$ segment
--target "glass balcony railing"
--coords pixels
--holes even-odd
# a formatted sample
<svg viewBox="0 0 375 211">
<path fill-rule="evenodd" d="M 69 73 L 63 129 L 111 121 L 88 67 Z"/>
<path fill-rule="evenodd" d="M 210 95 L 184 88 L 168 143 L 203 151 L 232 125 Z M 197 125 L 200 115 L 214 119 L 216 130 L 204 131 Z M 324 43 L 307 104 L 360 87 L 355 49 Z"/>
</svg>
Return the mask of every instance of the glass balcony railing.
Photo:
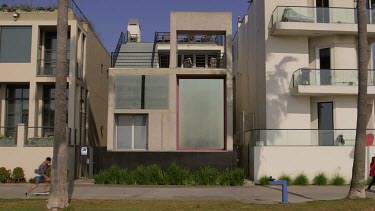
<svg viewBox="0 0 375 211">
<path fill-rule="evenodd" d="M 292 86 L 295 87 L 299 85 L 306 85 L 319 86 L 323 85 L 338 86 L 358 86 L 358 70 L 354 69 L 306 69 L 302 68 L 294 72 L 292 78 Z M 368 86 L 374 86 L 375 72 L 374 70 L 368 70 Z"/>
<path fill-rule="evenodd" d="M 290 6 L 278 6 L 273 12 L 271 18 L 271 27 L 277 22 L 293 22 L 314 23 L 318 23 L 355 24 L 357 23 L 357 8 L 339 8 L 331 7 L 327 8 L 319 7 L 312 7 Z M 375 24 L 375 10 L 367 9 L 367 18 L 368 24 Z"/>
<path fill-rule="evenodd" d="M 258 146 L 354 146 L 355 143 L 356 131 L 355 129 L 341 129 L 325 130 L 299 129 L 266 129 L 262 130 L 251 130 L 251 141 L 253 145 Z M 375 145 L 374 137 L 375 131 L 374 129 L 368 129 L 366 132 L 366 145 L 371 146 Z"/>
</svg>

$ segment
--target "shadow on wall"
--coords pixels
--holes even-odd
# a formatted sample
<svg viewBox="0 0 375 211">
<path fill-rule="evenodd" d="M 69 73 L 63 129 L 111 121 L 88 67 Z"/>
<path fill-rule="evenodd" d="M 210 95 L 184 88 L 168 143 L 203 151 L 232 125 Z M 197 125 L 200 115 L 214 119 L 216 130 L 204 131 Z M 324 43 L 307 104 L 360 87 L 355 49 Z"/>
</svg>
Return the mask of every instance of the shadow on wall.
<svg viewBox="0 0 375 211">
<path fill-rule="evenodd" d="M 96 147 L 100 147 L 100 140 L 99 133 L 97 129 L 97 125 L 95 121 L 95 119 L 93 115 L 90 103 L 89 102 L 88 115 L 88 138 L 89 146 Z M 103 139 L 103 133 L 101 130 L 101 135 Z"/>
<path fill-rule="evenodd" d="M 266 76 L 266 81 L 268 85 L 267 103 L 270 108 L 268 111 L 268 116 L 267 121 L 271 121 L 266 125 L 270 125 L 267 129 L 276 129 L 280 128 L 281 121 L 287 116 L 288 99 L 290 95 L 289 92 L 289 83 L 291 79 L 290 75 L 286 69 L 287 64 L 292 62 L 296 62 L 299 60 L 296 58 L 291 56 L 287 56 L 282 59 L 276 66 L 275 64 L 274 70 L 270 71 Z M 275 140 L 282 135 L 280 131 L 272 131 L 272 133 L 267 133 L 267 138 L 266 136 L 267 141 L 271 144 L 275 144 Z"/>
</svg>

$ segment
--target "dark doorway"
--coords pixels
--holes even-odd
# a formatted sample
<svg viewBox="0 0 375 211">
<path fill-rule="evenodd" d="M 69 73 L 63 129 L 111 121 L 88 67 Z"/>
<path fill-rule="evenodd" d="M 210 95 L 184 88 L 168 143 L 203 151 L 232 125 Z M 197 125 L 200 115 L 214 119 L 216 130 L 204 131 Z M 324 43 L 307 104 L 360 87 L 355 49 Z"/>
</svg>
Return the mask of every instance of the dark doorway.
<svg viewBox="0 0 375 211">
<path fill-rule="evenodd" d="M 320 23 L 330 23 L 330 15 L 329 0 L 316 0 L 316 7 L 317 22 Z"/>
<path fill-rule="evenodd" d="M 333 146 L 334 144 L 334 135 L 333 108 L 333 102 L 321 102 L 323 103 L 318 103 L 318 119 L 319 139 L 319 145 L 322 146 Z"/>
<path fill-rule="evenodd" d="M 322 48 L 324 49 L 319 49 L 319 54 L 320 72 L 320 85 L 331 85 L 332 81 L 331 61 L 331 55 L 330 48 Z"/>
</svg>

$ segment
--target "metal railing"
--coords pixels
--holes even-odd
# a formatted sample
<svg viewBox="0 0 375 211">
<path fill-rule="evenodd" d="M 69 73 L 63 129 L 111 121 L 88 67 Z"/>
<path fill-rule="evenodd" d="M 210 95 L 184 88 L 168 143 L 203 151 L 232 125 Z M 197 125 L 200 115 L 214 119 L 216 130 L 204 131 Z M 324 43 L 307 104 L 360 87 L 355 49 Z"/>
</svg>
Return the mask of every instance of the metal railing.
<svg viewBox="0 0 375 211">
<path fill-rule="evenodd" d="M 226 54 L 224 53 L 208 53 L 202 54 L 204 53 L 198 54 L 192 54 L 187 53 L 183 54 L 178 54 L 177 58 L 178 60 L 178 67 L 185 68 L 226 68 Z"/>
<path fill-rule="evenodd" d="M 38 59 L 38 68 L 37 75 L 40 76 L 56 76 L 56 68 L 57 60 L 55 59 Z M 69 75 L 69 70 L 70 62 L 71 61 L 67 60 L 67 70 L 66 74 Z"/>
<path fill-rule="evenodd" d="M 117 61 L 117 58 L 120 51 L 122 45 L 128 42 L 128 32 L 124 33 L 125 32 L 121 32 L 119 39 L 114 52 L 111 53 L 111 63 L 112 67 L 114 67 Z"/>
<path fill-rule="evenodd" d="M 292 6 L 279 6 L 275 8 L 272 14 L 270 23 L 273 23 L 270 27 L 277 22 L 295 22 L 312 23 L 349 24 L 357 24 L 357 8 L 348 8 L 330 7 L 326 8 L 322 7 L 314 7 Z M 375 24 L 375 10 L 367 9 L 367 18 L 368 24 Z"/>
<path fill-rule="evenodd" d="M 54 138 L 54 127 L 25 127 L 25 146 L 38 147 L 51 147 L 53 146 Z"/>
<path fill-rule="evenodd" d="M 225 45 L 224 44 L 224 35 L 188 35 L 180 34 L 177 36 L 177 40 L 178 44 L 215 44 L 221 46 Z"/>
<path fill-rule="evenodd" d="M 330 130 L 308 129 L 255 129 L 250 131 L 250 141 L 251 145 L 256 146 L 355 146 L 356 129 L 334 129 Z M 375 133 L 375 129 L 367 129 L 366 132 L 366 144 L 373 146 L 375 145 L 374 137 Z"/>
<path fill-rule="evenodd" d="M 16 146 L 17 144 L 17 125 L 16 127 L 10 126 L 3 126 L 5 127 L 0 127 L 0 147 L 12 146 Z"/>
<path fill-rule="evenodd" d="M 147 68 L 158 67 L 158 60 L 155 60 L 152 64 L 153 53 L 151 52 L 113 52 L 112 55 L 117 53 L 117 58 L 115 64 L 114 63 L 112 67 L 121 68 Z M 158 53 L 155 53 L 154 57 L 158 58 Z"/>
<path fill-rule="evenodd" d="M 292 78 L 292 86 L 295 87 L 299 85 L 311 85 L 318 86 L 322 85 L 339 86 L 358 86 L 358 70 L 354 69 L 315 69 L 301 68 L 294 72 Z M 375 74 L 374 70 L 368 70 L 368 86 L 375 86 L 374 80 Z"/>
<path fill-rule="evenodd" d="M 170 32 L 155 32 L 155 38 L 154 38 L 156 43 L 170 43 Z"/>
</svg>

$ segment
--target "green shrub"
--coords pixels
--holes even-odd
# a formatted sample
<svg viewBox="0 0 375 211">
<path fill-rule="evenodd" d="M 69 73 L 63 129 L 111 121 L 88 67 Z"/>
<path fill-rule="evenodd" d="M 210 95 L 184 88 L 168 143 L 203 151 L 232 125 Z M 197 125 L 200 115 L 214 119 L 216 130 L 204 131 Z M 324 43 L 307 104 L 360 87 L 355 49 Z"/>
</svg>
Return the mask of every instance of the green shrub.
<svg viewBox="0 0 375 211">
<path fill-rule="evenodd" d="M 284 174 L 277 179 L 279 180 L 286 180 L 288 185 L 291 185 L 292 183 L 292 178 L 289 176 L 285 174 Z"/>
<path fill-rule="evenodd" d="M 142 165 L 138 166 L 133 172 L 133 175 L 136 181 L 136 184 L 143 185 L 152 185 L 165 184 L 164 179 L 163 173 L 161 169 L 155 164 L 153 164 L 146 167 Z"/>
<path fill-rule="evenodd" d="M 313 182 L 314 185 L 327 185 L 328 182 L 328 178 L 327 177 L 324 173 L 320 173 L 314 177 Z"/>
<path fill-rule="evenodd" d="M 266 175 L 262 176 L 258 181 L 258 184 L 261 185 L 269 185 L 269 177 Z"/>
<path fill-rule="evenodd" d="M 195 183 L 198 185 L 219 185 L 220 183 L 220 173 L 216 168 L 212 168 L 212 167 L 207 166 L 205 167 L 201 167 L 195 174 Z"/>
<path fill-rule="evenodd" d="M 14 169 L 12 173 L 12 177 L 16 183 L 26 182 L 25 181 L 25 176 L 24 171 L 21 167 L 18 167 L 14 168 Z"/>
<path fill-rule="evenodd" d="M 303 173 L 301 173 L 293 180 L 293 184 L 296 185 L 307 185 L 309 184 L 309 180 L 307 176 Z"/>
<path fill-rule="evenodd" d="M 220 181 L 220 185 L 226 186 L 230 185 L 231 186 L 240 186 L 244 184 L 245 174 L 244 175 L 244 170 L 240 168 L 235 168 L 233 169 L 228 169 L 222 172 L 221 174 Z"/>
<path fill-rule="evenodd" d="M 179 165 L 174 162 L 165 170 L 164 175 L 165 183 L 171 185 L 185 185 L 189 183 L 190 173 L 189 169 L 183 166 Z"/>
<path fill-rule="evenodd" d="M 8 170 L 4 167 L 1 167 L 0 170 L 0 182 L 4 183 L 8 182 L 8 181 L 10 178 L 10 170 Z"/>
<path fill-rule="evenodd" d="M 95 175 L 94 178 L 96 184 L 134 184 L 135 182 L 132 175 L 127 169 L 124 169 L 114 166 L 102 171 Z"/>
<path fill-rule="evenodd" d="M 346 184 L 346 180 L 341 176 L 338 174 L 337 174 L 331 178 L 330 183 L 332 185 L 334 185 L 339 186 L 344 185 Z"/>
</svg>

